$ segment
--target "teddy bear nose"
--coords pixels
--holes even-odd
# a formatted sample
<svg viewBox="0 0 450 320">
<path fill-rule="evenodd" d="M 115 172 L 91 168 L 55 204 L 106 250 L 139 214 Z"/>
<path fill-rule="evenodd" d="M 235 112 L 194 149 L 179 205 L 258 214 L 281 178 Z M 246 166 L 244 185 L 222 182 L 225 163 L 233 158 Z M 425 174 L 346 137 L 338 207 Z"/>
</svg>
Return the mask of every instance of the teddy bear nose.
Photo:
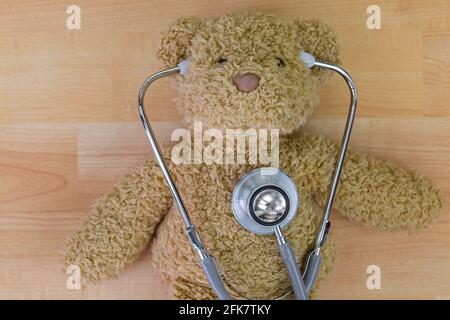
<svg viewBox="0 0 450 320">
<path fill-rule="evenodd" d="M 234 76 L 233 75 L 232 81 L 239 91 L 244 92 L 249 92 L 255 89 L 259 86 L 260 78 L 256 75 L 252 73 L 245 73 L 243 74 L 238 74 Z"/>
</svg>

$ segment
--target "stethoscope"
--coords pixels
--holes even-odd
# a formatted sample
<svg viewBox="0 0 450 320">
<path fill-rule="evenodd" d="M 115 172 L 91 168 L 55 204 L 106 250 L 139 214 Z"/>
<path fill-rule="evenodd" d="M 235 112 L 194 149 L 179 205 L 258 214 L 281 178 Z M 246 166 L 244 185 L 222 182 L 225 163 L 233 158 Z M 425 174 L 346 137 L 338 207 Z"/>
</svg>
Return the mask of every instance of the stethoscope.
<svg viewBox="0 0 450 320">
<path fill-rule="evenodd" d="M 322 258 L 321 249 L 325 242 L 330 228 L 330 216 L 351 133 L 357 105 L 357 97 L 356 88 L 352 79 L 348 73 L 337 65 L 317 60 L 311 55 L 302 51 L 299 56 L 308 68 L 318 67 L 334 71 L 341 75 L 347 82 L 351 95 L 351 102 L 340 150 L 321 222 L 315 240 L 314 249 L 310 252 L 305 269 L 302 275 L 297 264 L 293 250 L 288 240 L 284 237 L 282 230 L 294 218 L 300 202 L 296 186 L 292 179 L 278 168 L 260 168 L 244 175 L 234 188 L 231 205 L 233 213 L 238 222 L 247 230 L 256 234 L 263 235 L 275 234 L 280 252 L 288 273 L 296 299 L 301 300 L 307 300 L 320 268 Z M 200 257 L 200 264 L 212 289 L 220 299 L 229 300 L 231 296 L 225 287 L 217 266 L 213 258 L 206 250 L 195 227 L 192 222 L 164 160 L 144 109 L 144 98 L 148 87 L 156 80 L 178 72 L 181 76 L 188 72 L 189 60 L 184 60 L 175 67 L 160 71 L 147 78 L 140 87 L 138 99 L 138 110 L 147 136 L 157 162 L 162 172 L 184 223 L 186 232 L 193 247 Z"/>
</svg>

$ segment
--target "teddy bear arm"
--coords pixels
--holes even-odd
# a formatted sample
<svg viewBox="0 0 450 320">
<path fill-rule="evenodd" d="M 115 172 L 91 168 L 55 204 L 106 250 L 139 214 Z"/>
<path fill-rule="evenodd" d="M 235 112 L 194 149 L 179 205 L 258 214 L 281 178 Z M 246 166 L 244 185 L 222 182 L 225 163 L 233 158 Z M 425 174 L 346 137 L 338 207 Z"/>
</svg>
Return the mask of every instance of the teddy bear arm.
<svg viewBox="0 0 450 320">
<path fill-rule="evenodd" d="M 410 172 L 389 162 L 376 159 L 370 155 L 348 152 L 333 206 L 350 219 L 364 224 L 370 227 L 389 230 L 404 229 L 416 229 L 428 225 L 437 218 L 443 206 L 442 196 L 437 188 L 427 179 L 414 172 Z M 308 151 L 309 155 L 314 155 L 315 161 L 309 160 L 309 168 L 305 171 L 310 172 L 308 180 L 312 186 L 320 204 L 324 205 L 328 195 L 330 183 L 335 164 L 335 160 L 339 150 L 338 144 L 328 139 L 319 136 L 305 135 L 306 145 L 310 146 Z"/>
<path fill-rule="evenodd" d="M 172 199 L 159 168 L 154 160 L 149 160 L 122 179 L 109 194 L 99 199 L 91 211 L 91 214 L 69 241 L 65 255 L 64 264 L 66 268 L 72 265 L 76 265 L 80 268 L 82 279 L 92 282 L 114 276 L 135 260 L 144 249 L 151 238 L 159 222 L 170 208 Z"/>
<path fill-rule="evenodd" d="M 443 208 L 443 201 L 439 190 L 427 179 L 414 172 L 408 171 L 386 161 L 381 161 L 367 155 L 350 154 L 343 176 L 341 187 L 337 194 L 336 204 L 338 209 L 351 219 L 361 222 L 369 226 L 388 230 L 403 229 L 415 229 L 426 226 L 435 220 Z"/>
</svg>

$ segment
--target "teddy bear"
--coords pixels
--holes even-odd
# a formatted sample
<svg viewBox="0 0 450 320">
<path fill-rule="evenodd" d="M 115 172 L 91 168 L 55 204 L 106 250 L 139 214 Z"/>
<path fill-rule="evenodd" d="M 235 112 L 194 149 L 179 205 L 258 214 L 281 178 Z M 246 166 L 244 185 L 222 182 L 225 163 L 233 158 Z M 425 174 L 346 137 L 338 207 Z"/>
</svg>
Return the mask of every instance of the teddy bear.
<svg viewBox="0 0 450 320">
<path fill-rule="evenodd" d="M 279 168 L 291 177 L 297 186 L 301 201 L 295 217 L 283 232 L 291 243 L 300 267 L 313 246 L 340 145 L 336 141 L 307 132 L 303 127 L 319 100 L 320 88 L 330 76 L 330 71 L 307 67 L 299 58 L 299 52 L 304 51 L 323 61 L 339 64 L 339 47 L 335 32 L 326 24 L 318 20 L 286 19 L 274 15 L 245 12 L 239 12 L 208 19 L 193 17 L 181 18 L 170 25 L 162 35 L 158 56 L 166 68 L 175 67 L 182 59 L 190 61 L 187 74 L 173 76 L 173 84 L 178 91 L 177 106 L 187 129 L 193 130 L 193 124 L 199 120 L 204 128 L 277 129 L 279 133 Z M 111 192 L 98 200 L 87 219 L 69 240 L 64 261 L 65 266 L 78 265 L 84 281 L 93 282 L 116 276 L 148 247 L 152 254 L 152 262 L 170 284 L 171 297 L 177 299 L 216 299 L 215 293 L 210 288 L 184 230 L 184 226 L 159 167 L 151 157 L 116 184 Z M 278 250 L 275 237 L 258 235 L 247 231 L 234 218 L 230 204 L 234 186 L 247 172 L 266 165 L 262 163 L 189 163 L 177 164 L 171 161 L 171 147 L 164 146 L 164 157 L 192 219 L 209 253 L 215 258 L 232 296 L 238 298 L 270 299 L 284 296 L 291 291 L 291 284 Z M 405 170 L 392 163 L 350 151 L 346 158 L 334 204 L 335 209 L 350 220 L 368 227 L 385 230 L 412 230 L 427 226 L 437 218 L 443 206 L 443 200 L 437 188 L 428 180 L 417 173 Z M 322 249 L 323 262 L 312 295 L 316 292 L 317 286 L 331 271 L 335 255 L 335 247 L 331 236 Z"/>
</svg>

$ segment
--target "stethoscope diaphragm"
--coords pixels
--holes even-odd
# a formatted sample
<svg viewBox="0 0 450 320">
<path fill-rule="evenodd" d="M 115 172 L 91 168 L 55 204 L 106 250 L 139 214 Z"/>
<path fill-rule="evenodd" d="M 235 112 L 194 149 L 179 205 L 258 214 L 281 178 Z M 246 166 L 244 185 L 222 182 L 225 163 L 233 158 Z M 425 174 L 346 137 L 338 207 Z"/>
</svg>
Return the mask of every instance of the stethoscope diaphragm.
<svg viewBox="0 0 450 320">
<path fill-rule="evenodd" d="M 297 189 L 295 184 L 291 178 L 279 169 L 266 167 L 254 170 L 243 176 L 236 185 L 233 191 L 231 205 L 233 214 L 240 225 L 249 231 L 261 235 L 266 235 L 273 234 L 275 225 L 283 228 L 289 224 L 291 220 L 295 217 L 300 201 Z"/>
<path fill-rule="evenodd" d="M 270 226 L 274 226 L 283 221 L 289 211 L 290 203 L 289 198 L 283 189 L 282 189 L 277 186 L 268 185 L 260 188 L 255 191 L 249 201 L 249 211 L 254 220 L 264 225 Z"/>
</svg>

